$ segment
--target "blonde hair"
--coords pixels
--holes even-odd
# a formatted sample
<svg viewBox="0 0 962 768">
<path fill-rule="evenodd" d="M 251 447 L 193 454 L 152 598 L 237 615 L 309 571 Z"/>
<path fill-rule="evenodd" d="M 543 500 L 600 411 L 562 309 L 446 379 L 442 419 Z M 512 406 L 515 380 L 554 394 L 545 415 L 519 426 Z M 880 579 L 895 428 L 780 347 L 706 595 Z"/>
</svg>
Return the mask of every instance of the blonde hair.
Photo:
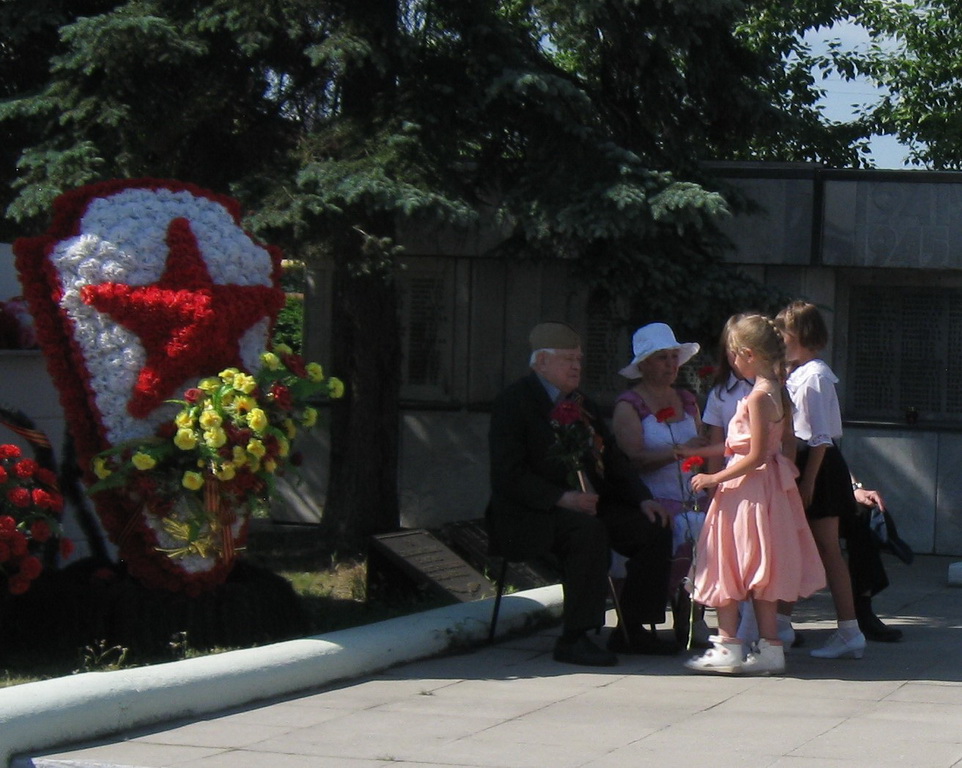
<svg viewBox="0 0 962 768">
<path fill-rule="evenodd" d="M 731 325 L 728 331 L 728 349 L 734 352 L 747 348 L 758 358 L 770 364 L 774 375 L 778 382 L 784 384 L 787 374 L 786 348 L 784 340 L 773 319 L 760 314 L 749 314 L 738 318 Z"/>
</svg>

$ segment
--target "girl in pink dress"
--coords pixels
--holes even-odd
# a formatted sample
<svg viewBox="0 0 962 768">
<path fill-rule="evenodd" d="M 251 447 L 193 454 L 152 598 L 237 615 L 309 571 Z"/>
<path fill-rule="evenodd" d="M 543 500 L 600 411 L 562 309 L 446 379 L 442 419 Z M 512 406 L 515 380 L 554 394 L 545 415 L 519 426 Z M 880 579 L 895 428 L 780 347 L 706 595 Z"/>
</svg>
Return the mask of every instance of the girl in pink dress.
<svg viewBox="0 0 962 768">
<path fill-rule="evenodd" d="M 697 672 L 767 674 L 784 671 L 784 651 L 777 632 L 776 602 L 791 601 L 810 595 L 825 585 L 824 570 L 804 512 L 795 480 L 798 474 L 792 459 L 782 454 L 784 430 L 792 430 L 791 402 L 784 388 L 785 345 L 772 320 L 760 315 L 748 315 L 735 322 L 728 337 L 732 363 L 739 377 L 755 381 L 751 391 L 739 404 L 728 428 L 724 451 L 733 458 L 719 472 L 694 475 L 691 481 L 693 491 L 700 492 L 717 486 L 696 549 L 692 583 L 693 600 L 716 609 L 720 635 L 711 637 L 712 648 L 685 663 L 688 668 Z M 759 628 L 760 640 L 745 659 L 738 636 L 739 601 L 752 600 Z"/>
</svg>

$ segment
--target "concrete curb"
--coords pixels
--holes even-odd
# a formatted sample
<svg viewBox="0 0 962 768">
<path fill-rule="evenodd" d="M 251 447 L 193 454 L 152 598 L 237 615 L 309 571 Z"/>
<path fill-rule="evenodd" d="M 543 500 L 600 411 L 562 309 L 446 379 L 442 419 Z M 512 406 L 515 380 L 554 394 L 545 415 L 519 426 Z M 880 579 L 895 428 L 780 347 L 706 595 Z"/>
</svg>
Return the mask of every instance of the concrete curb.
<svg viewBox="0 0 962 768">
<path fill-rule="evenodd" d="M 110 672 L 88 673 L 0 689 L 0 766 L 7 766 L 14 755 L 41 751 L 154 724 L 214 712 L 369 674 L 395 665 L 441 654 L 486 640 L 493 602 L 489 600 L 459 604 L 333 633 L 181 661 Z M 523 630 L 546 619 L 560 617 L 563 599 L 560 584 L 504 596 L 498 626 L 498 635 Z"/>
</svg>

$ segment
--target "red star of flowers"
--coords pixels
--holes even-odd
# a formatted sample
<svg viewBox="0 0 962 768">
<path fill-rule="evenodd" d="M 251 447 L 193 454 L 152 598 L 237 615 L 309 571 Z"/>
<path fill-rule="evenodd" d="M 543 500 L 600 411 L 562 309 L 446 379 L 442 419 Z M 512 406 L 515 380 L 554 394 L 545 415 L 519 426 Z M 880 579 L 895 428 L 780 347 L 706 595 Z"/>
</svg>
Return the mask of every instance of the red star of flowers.
<svg viewBox="0 0 962 768">
<path fill-rule="evenodd" d="M 146 350 L 146 360 L 127 405 L 129 414 L 142 419 L 180 389 L 188 378 L 211 374 L 229 366 L 242 366 L 239 342 L 242 335 L 259 320 L 275 315 L 284 304 L 284 292 L 274 287 L 214 283 L 188 220 L 178 217 L 168 224 L 167 236 L 168 254 L 163 275 L 153 285 L 139 286 L 112 282 L 85 286 L 80 294 L 84 302 L 109 315 L 121 325 L 137 334 Z"/>
</svg>

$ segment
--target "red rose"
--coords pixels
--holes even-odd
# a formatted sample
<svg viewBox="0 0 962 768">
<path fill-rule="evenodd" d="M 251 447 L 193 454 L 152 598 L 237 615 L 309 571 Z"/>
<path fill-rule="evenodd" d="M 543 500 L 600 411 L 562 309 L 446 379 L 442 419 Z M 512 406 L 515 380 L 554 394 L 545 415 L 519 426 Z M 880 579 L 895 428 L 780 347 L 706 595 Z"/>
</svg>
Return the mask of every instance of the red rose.
<svg viewBox="0 0 962 768">
<path fill-rule="evenodd" d="M 655 413 L 655 417 L 658 422 L 662 423 L 674 418 L 676 414 L 674 407 L 667 407 L 661 409 Z"/>
<path fill-rule="evenodd" d="M 204 392 L 198 388 L 189 388 L 184 393 L 184 398 L 188 403 L 193 404 L 204 398 Z"/>
<path fill-rule="evenodd" d="M 694 456 L 686 458 L 682 463 L 681 466 L 682 471 L 686 473 L 697 473 L 701 471 L 705 463 L 703 458 L 699 456 Z"/>
<path fill-rule="evenodd" d="M 563 400 L 555 406 L 550 415 L 550 419 L 561 426 L 567 426 L 576 423 L 581 420 L 581 414 L 579 406 L 573 401 L 569 400 Z"/>
</svg>

